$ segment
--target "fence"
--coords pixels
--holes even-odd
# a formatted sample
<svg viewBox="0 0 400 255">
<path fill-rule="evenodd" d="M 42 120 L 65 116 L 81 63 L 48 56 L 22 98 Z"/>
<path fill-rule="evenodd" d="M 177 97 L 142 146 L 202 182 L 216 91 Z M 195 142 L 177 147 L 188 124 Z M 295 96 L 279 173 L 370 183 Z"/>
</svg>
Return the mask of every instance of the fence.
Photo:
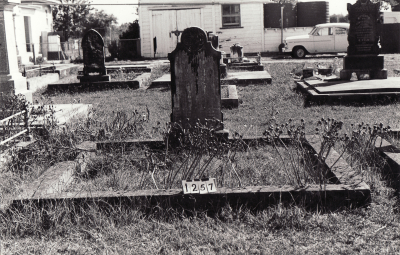
<svg viewBox="0 0 400 255">
<path fill-rule="evenodd" d="M 19 112 L 1 120 L 0 121 L 0 146 L 1 146 L 25 134 L 29 135 L 29 126 L 28 122 L 29 116 L 28 110 L 24 110 L 20 112 Z M 3 115 L 8 113 L 3 111 L 2 114 Z"/>
<path fill-rule="evenodd" d="M 27 52 L 32 52 L 33 56 L 30 61 L 36 64 L 40 64 L 42 61 L 42 57 L 45 57 L 48 61 L 57 60 L 68 60 L 83 59 L 83 52 L 81 44 L 81 39 L 73 39 L 68 41 L 63 42 L 45 43 L 30 43 L 26 44 Z M 137 58 L 141 56 L 140 42 L 140 38 L 138 39 L 122 39 L 114 40 L 110 42 L 110 40 L 104 40 L 104 46 L 105 56 L 108 57 L 122 59 L 133 59 Z"/>
</svg>

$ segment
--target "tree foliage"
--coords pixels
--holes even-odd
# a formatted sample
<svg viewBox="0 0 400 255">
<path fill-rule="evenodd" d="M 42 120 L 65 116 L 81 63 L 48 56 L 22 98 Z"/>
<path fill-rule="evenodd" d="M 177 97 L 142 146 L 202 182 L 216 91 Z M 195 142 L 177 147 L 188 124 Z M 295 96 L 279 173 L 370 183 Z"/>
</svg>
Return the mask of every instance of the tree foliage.
<svg viewBox="0 0 400 255">
<path fill-rule="evenodd" d="M 89 0 L 60 0 L 60 5 L 54 5 L 52 10 L 53 20 L 53 27 L 54 31 L 62 31 L 66 41 L 69 37 L 75 37 L 83 32 L 83 25 L 86 21 L 89 12 L 93 9 L 90 5 Z M 68 4 L 77 4 L 75 5 L 66 5 Z"/>
<path fill-rule="evenodd" d="M 107 31 L 111 28 L 112 24 L 117 24 L 117 17 L 111 14 L 111 15 L 105 13 L 104 10 L 99 11 L 95 11 L 88 14 L 86 19 L 83 24 L 83 34 L 85 34 L 88 30 L 93 29 L 94 29 L 100 33 L 103 37 L 108 36 Z"/>
<path fill-rule="evenodd" d="M 131 23 L 129 23 L 127 29 L 120 35 L 120 39 L 135 39 L 140 38 L 140 33 L 139 22 L 140 21 L 136 20 Z"/>
<path fill-rule="evenodd" d="M 336 22 L 343 23 L 349 23 L 348 14 L 345 15 L 341 14 L 332 14 L 334 15 L 330 15 L 330 23 L 338 23 Z"/>
<path fill-rule="evenodd" d="M 131 23 L 125 23 L 120 26 L 121 33 L 119 37 L 120 41 L 112 41 L 108 48 L 113 58 L 126 59 L 132 59 L 140 57 L 140 55 L 138 51 L 138 47 L 137 47 L 140 42 L 139 40 L 134 40 L 140 38 L 140 31 L 139 22 L 140 21 L 136 20 Z"/>
</svg>

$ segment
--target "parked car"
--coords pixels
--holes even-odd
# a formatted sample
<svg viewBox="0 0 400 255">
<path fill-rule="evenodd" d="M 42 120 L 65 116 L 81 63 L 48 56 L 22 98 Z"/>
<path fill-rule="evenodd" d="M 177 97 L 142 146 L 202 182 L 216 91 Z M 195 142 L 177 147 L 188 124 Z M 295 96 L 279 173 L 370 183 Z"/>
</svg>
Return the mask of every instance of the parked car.
<svg viewBox="0 0 400 255">
<path fill-rule="evenodd" d="M 326 23 L 314 26 L 310 33 L 306 35 L 295 36 L 287 37 L 284 41 L 282 47 L 282 51 L 285 53 L 291 54 L 293 58 L 304 58 L 308 54 L 336 53 L 343 52 L 347 52 L 348 43 L 347 39 L 350 23 Z"/>
</svg>

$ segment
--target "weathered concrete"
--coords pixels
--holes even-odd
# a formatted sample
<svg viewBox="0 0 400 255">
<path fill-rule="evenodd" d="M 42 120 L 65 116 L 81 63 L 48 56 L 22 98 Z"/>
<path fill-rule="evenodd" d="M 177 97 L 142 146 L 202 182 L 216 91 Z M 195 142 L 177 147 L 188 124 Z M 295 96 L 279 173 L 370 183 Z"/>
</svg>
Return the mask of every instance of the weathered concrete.
<svg viewBox="0 0 400 255">
<path fill-rule="evenodd" d="M 81 115 L 87 116 L 88 112 L 92 105 L 88 104 L 55 104 L 57 105 L 53 105 L 54 117 L 57 122 L 58 125 L 63 125 L 67 123 L 73 119 Z M 36 116 L 36 117 L 35 121 L 30 125 L 35 126 L 41 126 L 44 124 L 44 120 L 47 117 L 51 115 L 47 112 L 46 116 L 40 115 Z M 50 106 L 46 106 L 46 111 L 50 112 L 49 107 Z M 37 107 L 37 105 L 33 105 L 33 107 Z"/>
<path fill-rule="evenodd" d="M 171 82 L 171 74 L 169 73 L 167 73 L 157 79 L 153 80 L 150 87 L 148 88 L 154 88 L 169 87 Z"/>
<path fill-rule="evenodd" d="M 223 79 L 221 79 L 221 84 L 228 84 L 245 85 L 262 83 L 266 83 L 271 84 L 272 80 L 272 78 L 270 74 L 266 71 L 255 71 L 253 72 L 237 72 L 229 73 L 228 71 L 227 77 Z"/>
<path fill-rule="evenodd" d="M 27 81 L 29 88 L 29 89 L 32 93 L 40 89 L 45 87 L 49 84 L 55 82 L 57 82 L 59 79 L 59 74 L 55 73 L 50 73 L 41 76 L 29 78 L 28 77 Z"/>
<path fill-rule="evenodd" d="M 112 81 L 84 83 L 80 83 L 58 84 L 49 84 L 48 86 L 48 90 L 46 90 L 50 93 L 57 92 L 80 92 L 84 91 L 88 92 L 113 89 L 122 88 L 138 89 L 140 86 L 140 81 L 136 79 L 135 80 L 127 81 Z"/>
<path fill-rule="evenodd" d="M 244 85 L 262 83 L 266 83 L 270 84 L 272 82 L 272 78 L 270 74 L 268 72 L 264 71 L 255 71 L 253 72 L 241 72 L 227 73 L 227 77 L 221 79 L 221 84 L 227 85 L 229 84 Z M 157 79 L 152 82 L 151 88 L 163 87 L 167 87 L 170 86 L 171 80 L 171 75 L 169 74 L 164 74 L 163 76 Z"/>
<path fill-rule="evenodd" d="M 309 100 L 321 100 L 331 98 L 355 97 L 364 96 L 400 95 L 400 77 L 390 77 L 385 80 L 368 80 L 346 81 L 341 80 L 335 81 L 326 81 L 316 80 L 302 81 L 296 82 L 298 89 L 307 95 Z"/>
<path fill-rule="evenodd" d="M 72 182 L 74 173 L 76 169 L 77 163 L 73 161 L 68 161 L 64 162 L 61 162 L 54 165 L 48 169 L 36 180 L 28 184 L 23 189 L 23 193 L 18 198 L 22 199 L 37 197 L 41 197 L 47 195 L 47 194 L 58 193 L 62 191 Z"/>
<path fill-rule="evenodd" d="M 221 103 L 222 107 L 229 108 L 237 108 L 239 105 L 239 101 L 237 92 L 236 85 L 222 85 L 221 88 Z"/>
</svg>

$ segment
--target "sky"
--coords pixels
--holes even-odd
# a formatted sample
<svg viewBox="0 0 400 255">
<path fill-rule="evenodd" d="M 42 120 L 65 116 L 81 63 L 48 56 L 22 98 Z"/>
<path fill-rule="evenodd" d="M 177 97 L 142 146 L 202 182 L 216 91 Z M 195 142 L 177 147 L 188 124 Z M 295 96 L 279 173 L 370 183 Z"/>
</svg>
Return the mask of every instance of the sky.
<svg viewBox="0 0 400 255">
<path fill-rule="evenodd" d="M 108 14 L 112 14 L 118 18 L 118 24 L 134 21 L 137 17 L 136 12 L 137 5 L 95 5 L 98 4 L 137 4 L 138 0 L 91 0 L 92 6 L 99 10 L 104 10 Z M 356 0 L 328 0 L 329 4 L 330 15 L 335 14 L 347 14 L 347 3 L 355 4 Z M 299 2 L 304 2 L 308 0 L 303 0 L 299 0 Z M 164 0 L 167 2 L 170 2 L 174 0 Z M 308 1 L 317 1 L 315 0 L 310 0 Z"/>
</svg>

